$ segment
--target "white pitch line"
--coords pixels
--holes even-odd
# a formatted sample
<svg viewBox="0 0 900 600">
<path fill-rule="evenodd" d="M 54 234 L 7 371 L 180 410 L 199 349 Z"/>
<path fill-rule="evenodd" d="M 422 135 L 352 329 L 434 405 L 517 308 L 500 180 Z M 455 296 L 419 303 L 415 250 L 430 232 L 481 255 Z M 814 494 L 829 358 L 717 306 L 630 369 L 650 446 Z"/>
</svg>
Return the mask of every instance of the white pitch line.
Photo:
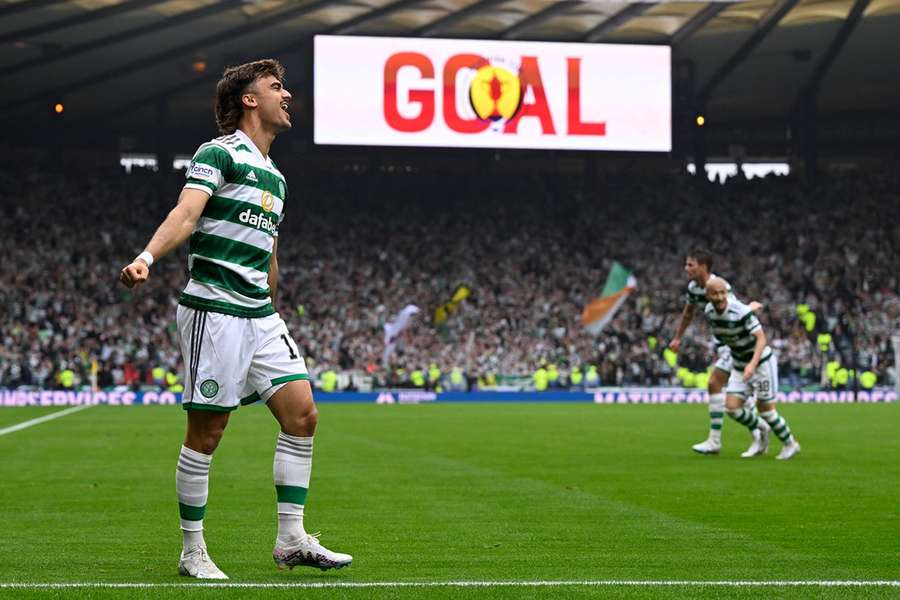
<svg viewBox="0 0 900 600">
<path fill-rule="evenodd" d="M 562 580 L 558 581 L 441 581 L 423 582 L 407 581 L 385 582 L 308 582 L 286 583 L 218 582 L 156 583 L 77 582 L 63 583 L 0 583 L 0 589 L 55 589 L 78 588 L 143 589 L 152 588 L 192 588 L 199 587 L 253 589 L 283 589 L 390 588 L 474 588 L 507 587 L 557 587 L 570 586 L 593 587 L 741 587 L 900 587 L 900 580 L 797 580 L 747 581 L 642 580 Z"/>
<path fill-rule="evenodd" d="M 61 411 L 19 423 L 15 425 L 6 428 L 0 429 L 0 436 L 6 435 L 44 422 L 65 416 L 94 406 L 91 404 L 87 404 L 69 408 Z"/>
</svg>

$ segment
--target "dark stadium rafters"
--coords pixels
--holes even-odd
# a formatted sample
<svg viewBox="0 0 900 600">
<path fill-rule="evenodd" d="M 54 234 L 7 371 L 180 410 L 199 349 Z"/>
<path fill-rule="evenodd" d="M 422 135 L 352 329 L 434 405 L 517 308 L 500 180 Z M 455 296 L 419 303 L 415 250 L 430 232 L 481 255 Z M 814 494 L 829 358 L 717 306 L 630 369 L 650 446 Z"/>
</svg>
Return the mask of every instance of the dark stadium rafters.
<svg viewBox="0 0 900 600">
<path fill-rule="evenodd" d="M 150 94 L 115 108 L 108 112 L 105 116 L 114 117 L 123 115 L 150 104 L 156 103 L 173 95 L 207 82 L 215 81 L 221 75 L 216 72 L 207 72 L 200 76 L 179 83 L 164 90 Z M 342 31 L 346 28 L 352 28 L 374 19 L 380 18 L 392 12 L 420 2 L 421 0 L 398 0 L 393 3 L 372 11 L 359 15 L 338 23 L 322 32 L 316 32 L 316 34 L 325 34 Z M 291 51 L 302 45 L 307 44 L 311 36 L 303 35 L 300 39 L 279 47 L 266 50 L 261 54 L 273 56 Z"/>
<path fill-rule="evenodd" d="M 128 0 L 124 2 L 85 12 L 47 23 L 43 23 L 23 29 L 0 34 L 0 44 L 27 39 L 61 29 L 82 25 L 97 20 L 112 17 L 116 15 L 145 8 L 168 1 L 169 0 Z"/>
<path fill-rule="evenodd" d="M 413 31 L 411 35 L 415 37 L 427 37 L 432 36 L 444 29 L 465 20 L 476 14 L 493 6 L 507 2 L 509 0 L 477 0 L 477 1 L 456 12 L 452 12 L 440 18 L 433 22 Z"/>
<path fill-rule="evenodd" d="M 84 53 L 165 29 L 178 26 L 200 19 L 239 7 L 244 4 L 243 0 L 221 0 L 217 3 L 203 6 L 168 18 L 115 33 L 68 47 L 57 53 L 40 56 L 5 67 L 0 69 L 0 77 L 16 73 L 31 68 L 35 68 Z"/>
<path fill-rule="evenodd" d="M 806 82 L 801 89 L 794 104 L 795 108 L 800 107 L 806 98 L 813 99 L 817 93 L 819 87 L 834 61 L 838 56 L 861 19 L 871 0 L 856 0 L 840 28 Z"/>
<path fill-rule="evenodd" d="M 498 39 L 510 40 L 518 38 L 521 34 L 553 18 L 582 4 L 581 0 L 566 0 L 554 3 L 543 9 L 526 17 L 520 21 L 512 25 L 498 35 Z"/>
<path fill-rule="evenodd" d="M 41 100 L 54 95 L 63 96 L 76 90 L 119 76 L 132 73 L 135 71 L 151 67 L 162 61 L 189 54 L 199 48 L 215 44 L 247 34 L 277 23 L 319 10 L 333 4 L 332 0 L 316 0 L 307 4 L 297 6 L 272 14 L 267 14 L 247 23 L 165 50 L 59 86 L 44 89 L 29 96 L 11 101 L 0 106 L 0 110 L 5 110 Z"/>
<path fill-rule="evenodd" d="M 361 25 L 370 21 L 385 17 L 392 13 L 424 2 L 426 0 L 397 0 L 388 4 L 353 18 L 345 22 L 339 23 L 325 30 L 321 34 L 337 35 L 348 34 Z"/>
<path fill-rule="evenodd" d="M 480 39 L 537 39 L 568 42 L 581 41 L 671 45 L 679 61 L 690 61 L 700 75 L 691 94 L 691 113 L 709 103 L 730 108 L 715 118 L 742 124 L 762 110 L 768 117 L 793 118 L 803 96 L 813 95 L 816 109 L 829 116 L 863 106 L 878 109 L 893 106 L 900 80 L 900 63 L 888 60 L 900 42 L 900 0 L 819 0 L 697 1 L 666 0 L 668 7 L 646 0 L 519 1 L 511 0 L 303 0 L 170 0 L 164 3 L 151 0 L 139 11 L 134 0 L 0 0 L 4 36 L 17 36 L 30 31 L 55 29 L 44 34 L 3 44 L 0 78 L 8 89 L 0 110 L 0 123 L 30 133 L 29 123 L 69 130 L 95 117 L 120 106 L 125 98 L 109 92 L 112 86 L 128 82 L 127 94 L 151 98 L 169 97 L 173 114 L 200 116 L 202 91 L 191 82 L 207 73 L 194 72 L 190 63 L 198 53 L 207 53 L 210 70 L 258 54 L 267 47 L 290 45 L 299 51 L 283 55 L 308 65 L 312 52 L 311 35 L 327 34 L 419 36 Z M 757 89 L 769 72 L 791 72 L 791 89 Z M 129 115 L 129 126 L 155 127 L 151 110 Z M 813 60 L 802 65 L 787 49 L 793 46 Z M 65 117 L 55 117 L 51 110 L 57 100 L 65 103 Z M 111 5 L 127 12 L 98 20 Z M 90 19 L 80 26 L 59 27 L 73 19 Z"/>
<path fill-rule="evenodd" d="M 798 0 L 781 0 L 758 24 L 753 32 L 738 49 L 711 77 L 698 94 L 701 106 L 708 100 L 711 92 L 731 74 L 767 36 L 771 31 L 797 4 Z"/>
<path fill-rule="evenodd" d="M 174 95 L 204 83 L 215 81 L 221 74 L 213 72 L 209 72 L 199 76 L 179 83 L 164 90 L 152 93 L 112 109 L 105 115 L 109 117 L 117 117 Z M 355 27 L 370 20 L 382 17 L 394 11 L 419 2 L 421 0 L 397 0 L 396 2 L 336 24 L 326 30 L 315 34 L 323 34 L 342 31 L 346 28 Z M 300 39 L 278 47 L 268 49 L 261 54 L 274 56 L 288 52 L 308 43 L 311 36 L 303 35 Z"/>
<path fill-rule="evenodd" d="M 716 16 L 727 6 L 725 3 L 711 3 L 699 11 L 672 34 L 669 41 L 669 45 L 674 47 L 684 42 Z"/>
<path fill-rule="evenodd" d="M 5 4 L 0 7 L 0 17 L 4 17 L 18 13 L 42 8 L 47 7 L 64 2 L 66 0 L 34 0 L 30 1 L 22 1 L 10 4 Z"/>
<path fill-rule="evenodd" d="M 221 72 L 213 71 L 209 71 L 201 75 L 178 83 L 162 90 L 156 91 L 131 101 L 114 107 L 106 111 L 101 115 L 96 115 L 94 119 L 107 119 L 119 117 L 149 105 L 156 104 L 178 94 L 205 82 L 214 82 L 221 76 Z"/>
<path fill-rule="evenodd" d="M 629 4 L 619 11 L 594 27 L 585 34 L 582 41 L 588 43 L 593 43 L 601 41 L 603 37 L 621 25 L 623 25 L 631 19 L 640 15 L 653 6 L 655 3 L 639 2 L 634 2 Z"/>
</svg>

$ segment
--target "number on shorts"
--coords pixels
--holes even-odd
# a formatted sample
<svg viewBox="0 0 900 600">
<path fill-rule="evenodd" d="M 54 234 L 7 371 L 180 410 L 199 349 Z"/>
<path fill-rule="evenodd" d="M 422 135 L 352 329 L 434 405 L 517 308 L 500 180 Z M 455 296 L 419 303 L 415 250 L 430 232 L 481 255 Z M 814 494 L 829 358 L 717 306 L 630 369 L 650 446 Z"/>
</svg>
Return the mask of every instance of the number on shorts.
<svg viewBox="0 0 900 600">
<path fill-rule="evenodd" d="M 762 379 L 757 384 L 757 390 L 764 394 L 769 394 L 770 383 L 768 379 Z"/>
<path fill-rule="evenodd" d="M 289 358 L 294 359 L 298 358 L 296 351 L 292 346 L 289 339 L 286 334 L 281 334 L 281 339 L 283 340 L 289 351 Z"/>
</svg>

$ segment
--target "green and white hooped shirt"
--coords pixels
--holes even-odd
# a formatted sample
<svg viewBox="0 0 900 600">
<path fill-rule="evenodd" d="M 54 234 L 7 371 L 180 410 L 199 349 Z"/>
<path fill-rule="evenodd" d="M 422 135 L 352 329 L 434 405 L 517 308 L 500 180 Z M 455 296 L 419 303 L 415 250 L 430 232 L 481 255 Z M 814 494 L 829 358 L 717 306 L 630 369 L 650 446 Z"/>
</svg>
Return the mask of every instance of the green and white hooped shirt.
<svg viewBox="0 0 900 600">
<path fill-rule="evenodd" d="M 692 279 L 688 283 L 686 295 L 686 303 L 695 306 L 699 306 L 702 310 L 708 302 L 706 294 L 705 286 L 702 286 Z M 726 290 L 729 296 L 733 296 L 734 295 L 731 284 L 726 281 Z M 711 273 L 710 272 L 709 279 L 717 276 Z"/>
<path fill-rule="evenodd" d="M 725 345 L 730 348 L 734 369 L 743 370 L 753 357 L 756 341 L 754 334 L 762 329 L 760 322 L 749 306 L 730 296 L 725 312 L 718 313 L 712 303 L 708 302 L 704 309 L 704 313 L 709 323 L 717 345 Z M 766 344 L 760 358 L 760 364 L 772 357 L 772 349 Z"/>
<path fill-rule="evenodd" d="M 268 275 L 270 257 L 282 218 L 287 191 L 286 180 L 271 159 L 263 156 L 246 134 L 237 129 L 234 134 L 216 138 L 198 148 L 187 171 L 185 188 L 197 189 L 209 193 L 210 197 L 190 238 L 188 263 L 190 279 L 179 299 L 180 304 L 196 309 L 252 318 L 267 316 L 275 312 L 269 296 Z"/>
</svg>

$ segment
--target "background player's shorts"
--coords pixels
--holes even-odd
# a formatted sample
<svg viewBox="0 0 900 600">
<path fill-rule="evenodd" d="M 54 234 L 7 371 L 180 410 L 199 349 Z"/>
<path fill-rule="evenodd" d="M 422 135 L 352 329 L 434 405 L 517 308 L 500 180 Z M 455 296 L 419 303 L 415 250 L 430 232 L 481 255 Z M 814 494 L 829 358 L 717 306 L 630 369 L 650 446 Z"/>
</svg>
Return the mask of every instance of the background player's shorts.
<svg viewBox="0 0 900 600">
<path fill-rule="evenodd" d="M 755 393 L 757 401 L 770 402 L 775 402 L 778 389 L 778 379 L 777 360 L 774 355 L 759 365 L 748 383 L 744 383 L 743 378 L 743 370 L 735 368 L 731 372 L 725 393 L 746 398 Z"/>
<path fill-rule="evenodd" d="M 284 322 L 278 314 L 260 318 L 246 318 L 195 309 L 179 305 L 177 311 L 177 323 L 186 372 L 183 407 L 219 411 L 232 411 L 240 405 L 260 400 L 266 401 L 288 381 L 309 379 L 307 368 Z"/>
<path fill-rule="evenodd" d="M 726 373 L 730 373 L 733 365 L 730 348 L 723 346 L 717 351 L 717 359 L 714 365 L 716 369 L 722 370 Z"/>
</svg>

